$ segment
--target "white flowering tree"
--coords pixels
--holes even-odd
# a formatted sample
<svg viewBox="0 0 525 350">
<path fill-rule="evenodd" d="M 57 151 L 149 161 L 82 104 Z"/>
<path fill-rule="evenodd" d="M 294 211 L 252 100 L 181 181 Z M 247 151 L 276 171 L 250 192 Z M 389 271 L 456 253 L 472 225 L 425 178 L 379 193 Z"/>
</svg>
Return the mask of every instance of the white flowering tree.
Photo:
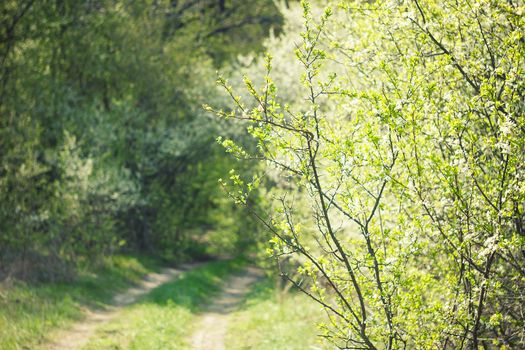
<svg viewBox="0 0 525 350">
<path fill-rule="evenodd" d="M 258 152 L 252 154 L 231 140 L 221 140 L 225 147 L 239 158 L 257 158 L 265 162 L 273 182 L 287 184 L 285 193 L 276 197 L 271 213 L 254 213 L 274 235 L 270 251 L 278 260 L 290 255 L 300 257 L 300 278 L 287 277 L 299 288 L 323 306 L 330 318 L 322 327 L 326 338 L 341 349 L 499 349 L 524 347 L 525 228 L 524 224 L 525 184 L 525 79 L 525 6 L 523 1 L 450 1 L 414 0 L 410 1 L 341 1 L 317 16 L 308 3 L 303 2 L 304 27 L 295 52 L 302 69 L 297 100 L 283 100 L 272 78 L 272 60 L 267 58 L 267 75 L 260 89 L 246 77 L 245 83 L 252 100 L 245 102 L 223 78 L 219 79 L 236 104 L 232 111 L 216 111 L 220 116 L 247 121 L 249 131 L 258 141 Z M 230 193 L 242 204 L 250 203 L 250 191 L 260 183 L 260 174 L 250 181 L 232 172 L 231 183 L 238 188 Z M 309 205 L 300 205 L 296 199 L 307 197 Z M 295 96 L 289 90 L 283 96 Z"/>
</svg>

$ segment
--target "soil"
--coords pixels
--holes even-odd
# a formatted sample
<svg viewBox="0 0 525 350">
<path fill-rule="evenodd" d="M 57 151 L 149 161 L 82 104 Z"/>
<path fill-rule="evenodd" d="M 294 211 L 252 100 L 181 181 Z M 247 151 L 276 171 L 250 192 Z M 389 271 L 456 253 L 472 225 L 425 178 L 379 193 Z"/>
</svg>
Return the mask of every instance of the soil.
<svg viewBox="0 0 525 350">
<path fill-rule="evenodd" d="M 177 268 L 167 268 L 158 273 L 148 274 L 138 286 L 129 289 L 125 292 L 114 297 L 111 305 L 102 310 L 86 310 L 84 319 L 66 330 L 62 330 L 52 336 L 54 340 L 44 345 L 40 350 L 79 350 L 86 345 L 97 329 L 105 323 L 117 318 L 124 307 L 134 303 L 141 297 L 145 295 L 155 288 L 174 279 L 183 272 L 196 267 L 197 264 L 187 264 Z M 230 314 L 236 310 L 249 290 L 251 285 L 262 277 L 262 271 L 254 267 L 247 267 L 241 273 L 234 275 L 225 281 L 223 291 L 217 296 L 200 316 L 197 322 L 197 330 L 191 337 L 189 341 L 192 350 L 225 350 L 225 340 Z"/>
<path fill-rule="evenodd" d="M 262 271 L 253 267 L 249 267 L 244 269 L 242 273 L 231 277 L 225 282 L 225 286 L 220 296 L 213 301 L 208 307 L 205 313 L 201 315 L 200 323 L 191 339 L 192 350 L 225 350 L 225 338 L 228 326 L 229 316 L 239 305 L 252 284 L 262 277 Z"/>
<path fill-rule="evenodd" d="M 56 339 L 44 345 L 41 350 L 78 350 L 85 346 L 98 327 L 105 323 L 110 321 L 117 317 L 123 308 L 135 302 L 141 297 L 147 294 L 153 289 L 176 278 L 183 272 L 193 268 L 198 264 L 185 264 L 178 268 L 165 268 L 159 273 L 153 273 L 149 274 L 140 282 L 138 286 L 130 288 L 125 292 L 114 297 L 111 305 L 102 310 L 85 310 L 85 318 L 68 329 L 60 331 L 51 338 Z"/>
</svg>

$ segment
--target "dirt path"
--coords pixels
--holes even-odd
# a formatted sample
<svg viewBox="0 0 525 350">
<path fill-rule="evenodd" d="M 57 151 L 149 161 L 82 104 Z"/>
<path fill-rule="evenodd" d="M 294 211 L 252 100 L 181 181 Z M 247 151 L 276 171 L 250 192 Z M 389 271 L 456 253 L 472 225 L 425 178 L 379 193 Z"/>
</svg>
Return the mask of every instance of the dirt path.
<svg viewBox="0 0 525 350">
<path fill-rule="evenodd" d="M 226 350 L 224 342 L 229 320 L 229 314 L 234 311 L 244 296 L 249 290 L 250 285 L 262 277 L 262 272 L 258 269 L 253 267 L 249 267 L 244 269 L 241 274 L 233 276 L 226 281 L 222 294 L 208 307 L 206 312 L 201 315 L 201 320 L 198 329 L 191 338 L 192 350 Z"/>
<path fill-rule="evenodd" d="M 98 327 L 107 322 L 117 317 L 122 308 L 135 302 L 142 296 L 148 293 L 153 289 L 161 285 L 174 279 L 183 272 L 194 268 L 198 264 L 185 264 L 178 268 L 165 268 L 159 273 L 152 273 L 147 275 L 137 287 L 130 288 L 126 292 L 116 295 L 111 306 L 103 310 L 87 310 L 85 319 L 73 325 L 73 327 L 67 330 L 60 331 L 52 338 L 56 340 L 43 346 L 41 350 L 78 350 L 85 346 Z"/>
</svg>

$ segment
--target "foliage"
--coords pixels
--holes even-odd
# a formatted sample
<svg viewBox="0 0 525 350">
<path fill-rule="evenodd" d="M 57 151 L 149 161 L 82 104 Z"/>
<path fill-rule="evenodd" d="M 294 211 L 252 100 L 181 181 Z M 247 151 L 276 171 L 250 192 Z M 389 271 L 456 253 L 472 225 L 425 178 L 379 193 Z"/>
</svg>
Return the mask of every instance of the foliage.
<svg viewBox="0 0 525 350">
<path fill-rule="evenodd" d="M 228 217 L 250 226 L 244 212 L 230 205 L 216 205 L 223 200 L 217 189 L 217 173 L 228 167 L 231 161 L 214 142 L 216 133 L 228 127 L 228 135 L 243 131 L 209 118 L 199 107 L 204 97 L 221 103 L 223 98 L 210 80 L 216 66 L 227 65 L 239 54 L 259 50 L 262 39 L 274 28 L 277 33 L 283 18 L 271 0 L 259 0 L 248 4 L 242 1 L 84 1 L 68 0 L 54 1 L 8 0 L 0 3 L 0 196 L 0 276 L 11 275 L 28 278 L 42 260 L 48 260 L 52 279 L 68 277 L 72 266 L 83 257 L 96 258 L 122 249 L 150 251 L 180 259 L 198 253 L 189 243 L 223 226 L 222 217 Z M 232 230 L 228 240 L 236 241 L 237 230 Z M 229 244 L 231 251 L 238 249 L 237 244 Z"/>
<path fill-rule="evenodd" d="M 248 204 L 262 178 L 269 178 L 283 190 L 276 192 L 271 213 L 253 212 L 273 234 L 271 250 L 275 257 L 299 256 L 301 279 L 291 281 L 324 307 L 332 317 L 323 327 L 326 338 L 342 349 L 523 348 L 524 263 L 523 188 L 525 144 L 524 93 L 524 2 L 452 1 L 439 2 L 416 0 L 404 2 L 343 1 L 323 12 L 303 1 L 304 27 L 294 54 L 302 69 L 300 85 L 286 86 L 282 98 L 271 76 L 272 58 L 266 59 L 266 75 L 260 88 L 247 77 L 243 80 L 251 97 L 248 103 L 222 77 L 218 80 L 232 98 L 236 107 L 231 111 L 216 110 L 222 118 L 242 120 L 258 144 L 255 152 L 229 139 L 220 141 L 228 151 L 243 159 L 261 159 L 274 170 L 250 178 L 234 172 L 230 177 L 231 193 L 240 204 Z"/>
</svg>

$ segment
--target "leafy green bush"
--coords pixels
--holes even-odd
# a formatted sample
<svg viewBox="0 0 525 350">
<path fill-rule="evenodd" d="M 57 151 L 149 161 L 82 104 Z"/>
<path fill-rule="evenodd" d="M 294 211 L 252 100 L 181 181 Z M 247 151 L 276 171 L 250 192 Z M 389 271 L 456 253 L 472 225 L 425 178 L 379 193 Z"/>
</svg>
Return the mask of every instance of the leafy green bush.
<svg viewBox="0 0 525 350">
<path fill-rule="evenodd" d="M 524 265 L 524 207 L 525 121 L 523 113 L 525 86 L 524 5 L 522 1 L 443 1 L 341 1 L 326 9 L 303 2 L 304 27 L 299 36 L 284 40 L 296 43 L 295 55 L 302 73 L 296 76 L 295 64 L 289 75 L 275 79 L 300 82 L 286 85 L 282 94 L 272 77 L 274 63 L 281 68 L 289 63 L 268 57 L 261 88 L 248 77 L 244 79 L 249 98 L 241 97 L 223 77 L 218 80 L 233 100 L 233 108 L 215 111 L 221 118 L 242 120 L 258 143 L 258 150 L 248 150 L 229 138 L 221 141 L 228 151 L 242 159 L 261 159 L 273 169 L 272 179 L 278 186 L 270 213 L 254 212 L 274 236 L 269 251 L 277 258 L 297 256 L 300 276 L 288 278 L 325 308 L 333 321 L 325 327 L 325 337 L 342 349 L 523 348 Z M 237 203 L 248 204 L 263 175 L 249 176 L 233 172 L 228 182 Z"/>
</svg>

